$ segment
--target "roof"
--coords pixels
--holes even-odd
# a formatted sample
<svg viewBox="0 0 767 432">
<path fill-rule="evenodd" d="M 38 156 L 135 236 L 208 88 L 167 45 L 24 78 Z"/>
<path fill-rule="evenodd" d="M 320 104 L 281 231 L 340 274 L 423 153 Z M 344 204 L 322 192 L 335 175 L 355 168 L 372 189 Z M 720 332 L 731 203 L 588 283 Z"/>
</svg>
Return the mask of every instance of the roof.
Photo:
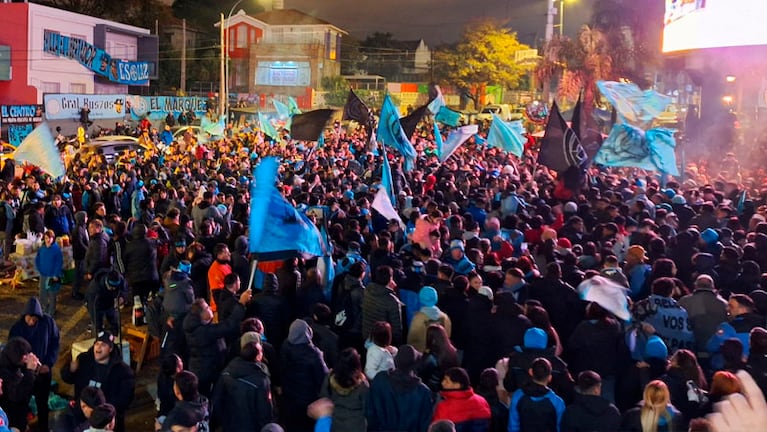
<svg viewBox="0 0 767 432">
<path fill-rule="evenodd" d="M 423 40 L 418 40 L 398 41 L 394 41 L 393 44 L 397 49 L 408 51 L 415 51 L 420 45 Z"/>
<path fill-rule="evenodd" d="M 330 23 L 295 9 L 277 9 L 259 13 L 252 17 L 270 25 L 333 25 Z"/>
</svg>

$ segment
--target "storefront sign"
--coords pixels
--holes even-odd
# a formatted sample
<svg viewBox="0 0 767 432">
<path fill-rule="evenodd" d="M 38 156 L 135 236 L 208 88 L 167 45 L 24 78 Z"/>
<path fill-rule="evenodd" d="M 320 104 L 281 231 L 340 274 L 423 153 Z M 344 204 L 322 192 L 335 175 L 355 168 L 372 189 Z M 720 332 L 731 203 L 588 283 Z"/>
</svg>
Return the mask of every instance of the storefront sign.
<svg viewBox="0 0 767 432">
<path fill-rule="evenodd" d="M 43 105 L 31 104 L 29 105 L 4 105 L 0 106 L 0 123 L 3 129 L 3 138 L 7 140 L 11 145 L 17 146 L 32 132 L 36 124 L 43 121 Z"/>
<path fill-rule="evenodd" d="M 145 85 L 149 83 L 150 68 L 148 62 L 127 61 L 113 58 L 103 50 L 82 39 L 62 35 L 54 31 L 46 30 L 44 34 L 43 45 L 44 52 L 78 61 L 82 65 L 99 75 L 117 83 L 131 85 Z"/>
<path fill-rule="evenodd" d="M 130 119 L 136 121 L 146 116 L 154 120 L 163 120 L 170 111 L 176 118 L 182 110 L 186 112 L 193 111 L 198 118 L 205 114 L 207 99 L 198 97 L 141 96 L 129 95 L 93 95 L 71 94 L 44 94 L 45 117 L 49 120 L 72 119 L 78 119 L 82 108 L 87 106 L 90 110 L 89 118 L 93 120 L 104 119 Z"/>
</svg>

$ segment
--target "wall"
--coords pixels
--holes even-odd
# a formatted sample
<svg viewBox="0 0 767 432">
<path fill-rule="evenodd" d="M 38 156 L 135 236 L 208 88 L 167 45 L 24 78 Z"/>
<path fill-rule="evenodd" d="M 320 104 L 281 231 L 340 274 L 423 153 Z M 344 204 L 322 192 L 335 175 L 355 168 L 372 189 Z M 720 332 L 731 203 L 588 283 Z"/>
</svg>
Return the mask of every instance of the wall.
<svg viewBox="0 0 767 432">
<path fill-rule="evenodd" d="M 29 54 L 27 46 L 27 42 L 29 33 L 28 28 L 27 12 L 29 4 L 24 3 L 0 4 L 2 15 L 2 24 L 3 30 L 0 34 L 0 44 L 11 46 L 12 81 L 0 81 L 0 92 L 3 104 L 20 104 L 37 103 L 37 89 L 28 85 L 27 59 Z"/>
</svg>

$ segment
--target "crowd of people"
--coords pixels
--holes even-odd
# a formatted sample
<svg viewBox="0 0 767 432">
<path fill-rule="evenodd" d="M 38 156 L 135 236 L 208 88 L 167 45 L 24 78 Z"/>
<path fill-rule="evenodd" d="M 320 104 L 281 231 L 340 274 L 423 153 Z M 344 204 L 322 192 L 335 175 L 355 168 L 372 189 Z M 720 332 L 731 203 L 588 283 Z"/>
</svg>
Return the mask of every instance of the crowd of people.
<svg viewBox="0 0 767 432">
<path fill-rule="evenodd" d="M 225 139 L 208 142 L 188 132 L 179 142 L 138 153 L 83 159 L 78 152 L 68 156 L 68 176 L 59 183 L 33 167 L 15 179 L 12 168 L 0 171 L 4 256 L 7 260 L 16 236 L 34 232 L 43 238 L 36 262 L 40 275 L 40 294 L 29 301 L 0 355 L 2 422 L 25 431 L 30 397 L 36 395 L 39 431 L 125 430 L 125 417 L 134 396 L 134 375 L 115 342 L 120 330 L 119 308 L 142 302 L 150 316 L 149 331 L 162 340 L 156 429 L 164 431 L 309 431 L 315 428 L 337 431 L 638 431 L 719 430 L 739 416 L 720 414 L 707 422 L 716 404 L 737 393 L 752 400 L 756 389 L 767 390 L 767 260 L 767 188 L 763 189 L 764 171 L 741 167 L 732 154 L 717 162 L 699 162 L 683 167 L 684 179 L 664 179 L 636 169 L 591 167 L 578 190 L 564 190 L 554 172 L 536 163 L 534 145 L 520 158 L 470 141 L 440 164 L 430 125 L 422 124 L 413 136 L 417 167 L 406 173 L 396 153 L 371 147 L 364 129 L 330 128 L 323 147 L 286 138 L 274 144 L 254 127 L 229 125 Z M 326 226 L 335 264 L 333 280 L 328 284 L 316 259 L 289 258 L 259 264 L 259 275 L 252 287 L 248 238 L 249 190 L 253 168 L 267 155 L 281 158 L 278 191 L 300 211 L 326 205 L 327 218 L 312 219 Z M 60 350 L 55 297 L 65 295 L 87 302 L 94 347 L 62 365 L 61 379 L 74 385 L 76 400 L 49 425 L 46 397 Z M 626 320 L 608 304 L 583 300 L 577 288 L 593 279 L 624 287 L 632 319 Z M 389 158 L 399 221 L 385 218 L 371 206 L 382 179 L 382 154 Z M 76 266 L 70 292 L 60 292 L 64 272 L 57 238 L 68 237 Z"/>
</svg>

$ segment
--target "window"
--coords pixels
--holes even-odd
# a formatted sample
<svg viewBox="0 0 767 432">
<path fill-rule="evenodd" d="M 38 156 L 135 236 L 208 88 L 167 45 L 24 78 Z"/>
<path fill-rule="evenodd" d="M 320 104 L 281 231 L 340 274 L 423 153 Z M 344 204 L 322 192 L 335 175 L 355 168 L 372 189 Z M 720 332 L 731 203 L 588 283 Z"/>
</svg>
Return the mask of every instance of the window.
<svg viewBox="0 0 767 432">
<path fill-rule="evenodd" d="M 79 94 L 85 94 L 86 92 L 86 85 L 82 83 L 71 83 L 70 86 L 70 93 Z"/>
<path fill-rule="evenodd" d="M 236 46 L 238 48 L 246 48 L 247 46 L 247 36 L 248 32 L 247 28 L 243 27 L 244 26 L 240 26 L 236 28 L 237 35 Z"/>
<path fill-rule="evenodd" d="M 56 82 L 47 82 L 43 81 L 42 83 L 41 81 L 41 91 L 44 93 L 60 93 L 60 83 Z"/>
</svg>

